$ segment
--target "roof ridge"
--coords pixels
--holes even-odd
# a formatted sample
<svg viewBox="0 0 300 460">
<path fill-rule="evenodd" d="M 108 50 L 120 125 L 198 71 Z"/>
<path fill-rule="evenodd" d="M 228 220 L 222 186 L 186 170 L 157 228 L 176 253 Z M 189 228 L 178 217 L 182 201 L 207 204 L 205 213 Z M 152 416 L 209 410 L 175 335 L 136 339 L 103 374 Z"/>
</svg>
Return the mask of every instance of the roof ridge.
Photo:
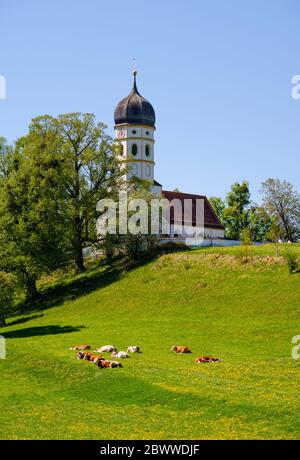
<svg viewBox="0 0 300 460">
<path fill-rule="evenodd" d="M 162 190 L 162 192 L 170 193 L 174 194 L 187 195 L 194 196 L 203 197 L 207 199 L 207 196 L 206 195 L 202 195 L 194 193 L 184 192 L 176 191 L 166 190 Z"/>
</svg>

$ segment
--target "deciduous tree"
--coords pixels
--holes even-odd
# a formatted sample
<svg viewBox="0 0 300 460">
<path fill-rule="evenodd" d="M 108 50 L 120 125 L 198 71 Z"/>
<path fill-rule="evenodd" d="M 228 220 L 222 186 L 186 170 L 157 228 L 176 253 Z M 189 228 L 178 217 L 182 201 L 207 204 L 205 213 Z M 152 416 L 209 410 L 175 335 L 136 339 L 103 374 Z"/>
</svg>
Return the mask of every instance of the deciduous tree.
<svg viewBox="0 0 300 460">
<path fill-rule="evenodd" d="M 27 144 L 27 139 L 23 138 L 18 141 L 12 157 L 12 165 L 7 176 L 1 181 L 0 188 L 0 269 L 15 273 L 25 286 L 28 301 L 32 301 L 37 296 L 36 281 L 43 271 L 56 267 L 65 256 L 64 252 L 62 218 L 57 205 L 56 172 L 50 159 L 42 156 L 36 158 L 30 155 L 32 144 Z"/>
<path fill-rule="evenodd" d="M 121 183 L 122 172 L 115 154 L 115 145 L 110 137 L 105 132 L 106 126 L 102 123 L 96 123 L 94 114 L 71 113 L 60 115 L 56 118 L 48 116 L 39 117 L 33 120 L 30 129 L 28 140 L 28 146 L 31 150 L 31 155 L 39 158 L 41 155 L 50 158 L 58 174 L 55 186 L 60 194 L 58 200 L 60 212 L 63 216 L 65 237 L 71 245 L 76 272 L 80 274 L 84 269 L 83 250 L 84 246 L 93 244 L 96 240 L 95 224 L 96 220 L 96 205 L 99 199 L 114 195 Z"/>
<path fill-rule="evenodd" d="M 261 194 L 262 192 L 263 205 L 269 214 L 276 222 L 282 231 L 284 239 L 294 242 L 300 237 L 300 196 L 291 183 L 285 180 L 281 181 L 277 179 L 270 178 L 262 183 Z"/>
<path fill-rule="evenodd" d="M 227 194 L 226 199 L 226 208 L 224 211 L 224 217 L 226 224 L 226 237 L 234 239 L 239 239 L 241 232 L 244 228 L 248 227 L 249 223 L 249 211 L 248 207 L 250 203 L 250 196 L 249 185 L 247 181 L 243 181 L 242 183 L 234 183 L 231 187 L 231 191 Z"/>
<path fill-rule="evenodd" d="M 215 212 L 219 220 L 222 225 L 225 225 L 226 221 L 225 223 L 224 213 L 226 205 L 223 199 L 219 197 L 211 197 L 209 200 L 209 201 Z"/>
</svg>

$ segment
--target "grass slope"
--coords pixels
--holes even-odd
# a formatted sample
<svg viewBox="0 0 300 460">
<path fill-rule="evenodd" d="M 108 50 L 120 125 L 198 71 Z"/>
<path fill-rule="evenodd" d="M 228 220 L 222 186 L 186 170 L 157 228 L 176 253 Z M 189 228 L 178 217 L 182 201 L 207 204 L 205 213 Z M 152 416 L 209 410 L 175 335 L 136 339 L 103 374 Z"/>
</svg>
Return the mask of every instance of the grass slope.
<svg viewBox="0 0 300 460">
<path fill-rule="evenodd" d="M 0 361 L 1 376 L 0 435 L 1 439 L 197 439 L 300 438 L 299 362 L 291 358 L 291 338 L 299 333 L 300 274 L 289 275 L 281 259 L 271 258 L 276 248 L 265 245 L 263 249 L 252 248 L 253 253 L 269 257 L 255 257 L 245 263 L 235 256 L 237 249 L 211 249 L 166 255 L 155 261 L 126 272 L 116 269 L 95 268 L 80 277 L 62 280 L 44 288 L 43 309 L 33 310 L 17 318 L 11 318 L 9 326 L 0 331 L 7 338 L 7 359 Z M 129 345 L 139 344 L 144 352 L 124 361 L 124 369 L 100 370 L 86 362 L 74 360 L 74 354 L 67 347 L 80 342 L 87 342 L 94 346 L 114 343 L 122 350 Z M 224 361 L 219 364 L 197 365 L 194 361 L 197 355 L 206 353 L 222 357 Z M 192 348 L 193 354 L 179 356 L 169 352 L 172 344 L 186 344 Z M 300 253 L 300 247 L 293 246 L 293 250 Z"/>
</svg>

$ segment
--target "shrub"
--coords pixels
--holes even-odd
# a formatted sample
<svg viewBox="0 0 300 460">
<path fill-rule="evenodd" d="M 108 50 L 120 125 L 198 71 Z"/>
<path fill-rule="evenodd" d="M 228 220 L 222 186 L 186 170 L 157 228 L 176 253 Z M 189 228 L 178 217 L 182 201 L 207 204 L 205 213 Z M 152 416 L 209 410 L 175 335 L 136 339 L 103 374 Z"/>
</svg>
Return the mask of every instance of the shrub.
<svg viewBox="0 0 300 460">
<path fill-rule="evenodd" d="M 149 258 L 153 258 L 156 254 L 157 238 L 153 235 L 145 235 L 139 234 L 135 235 L 131 234 L 127 234 L 129 235 L 124 236 L 123 240 L 126 254 L 129 259 L 133 261 L 136 261 Z"/>
<path fill-rule="evenodd" d="M 241 232 L 240 234 L 240 238 L 243 245 L 247 246 L 251 245 L 252 241 L 252 239 L 251 230 L 249 228 L 244 228 Z"/>
<path fill-rule="evenodd" d="M 184 242 L 166 241 L 168 242 L 163 243 L 159 245 L 158 250 L 185 250 L 189 249 Z"/>
<path fill-rule="evenodd" d="M 117 253 L 120 248 L 119 247 L 119 239 L 117 235 L 112 235 L 108 233 L 103 239 L 101 245 L 100 243 L 100 248 L 102 249 L 104 256 L 107 262 L 110 263 L 113 259 L 114 257 Z"/>
<path fill-rule="evenodd" d="M 300 270 L 299 262 L 296 255 L 290 252 L 286 252 L 284 256 L 285 258 L 288 270 L 289 273 L 291 274 L 299 272 Z"/>
<path fill-rule="evenodd" d="M 249 228 L 245 228 L 241 231 L 240 236 L 240 238 L 243 246 L 242 247 L 242 260 L 246 262 L 248 262 L 249 253 L 249 249 L 252 243 L 251 232 Z"/>
</svg>

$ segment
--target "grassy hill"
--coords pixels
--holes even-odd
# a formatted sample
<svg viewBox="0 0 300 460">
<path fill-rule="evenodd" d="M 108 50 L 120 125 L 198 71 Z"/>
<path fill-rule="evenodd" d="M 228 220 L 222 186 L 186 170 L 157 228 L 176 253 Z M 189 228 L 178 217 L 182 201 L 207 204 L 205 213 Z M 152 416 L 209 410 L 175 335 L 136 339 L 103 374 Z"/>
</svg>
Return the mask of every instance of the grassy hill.
<svg viewBox="0 0 300 460">
<path fill-rule="evenodd" d="M 292 337 L 299 334 L 300 274 L 289 275 L 280 250 L 271 245 L 251 248 L 251 257 L 244 261 L 239 248 L 209 249 L 164 255 L 156 260 L 129 270 L 117 264 L 112 268 L 96 266 L 83 275 L 74 278 L 69 276 L 44 280 L 42 300 L 22 315 L 10 318 L 8 326 L 0 331 L 7 338 L 7 360 L 0 360 L 1 377 L 0 384 L 0 439 L 190 439 L 209 438 L 226 439 L 271 438 L 294 439 L 300 437 L 299 362 L 291 359 Z M 90 363 L 74 360 L 74 353 L 67 348 L 76 343 L 90 343 L 93 347 L 113 343 L 122 351 L 129 345 L 139 344 L 143 352 L 123 361 L 124 369 L 100 370 Z M 223 357 L 223 363 L 198 365 L 193 361 L 200 353 Z M 173 344 L 189 345 L 194 353 L 189 355 L 177 355 L 169 351 Z M 292 250 L 300 255 L 300 245 L 293 245 Z"/>
</svg>

